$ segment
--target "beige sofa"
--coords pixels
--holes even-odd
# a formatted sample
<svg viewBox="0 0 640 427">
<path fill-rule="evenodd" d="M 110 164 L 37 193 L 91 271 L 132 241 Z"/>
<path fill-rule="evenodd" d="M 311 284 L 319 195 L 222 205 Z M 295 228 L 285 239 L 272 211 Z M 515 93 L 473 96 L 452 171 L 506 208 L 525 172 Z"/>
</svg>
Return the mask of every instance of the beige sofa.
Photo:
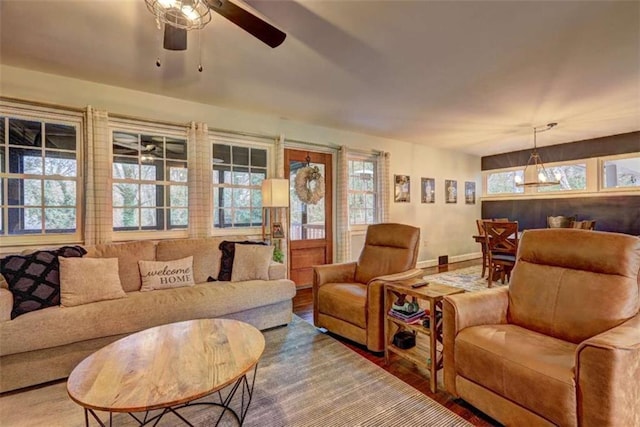
<svg viewBox="0 0 640 427">
<path fill-rule="evenodd" d="M 292 315 L 292 299 L 296 292 L 294 283 L 286 278 L 285 265 L 274 263 L 269 267 L 269 280 L 251 280 L 240 282 L 207 282 L 208 277 L 217 277 L 220 266 L 220 251 L 218 247 L 223 238 L 206 238 L 105 244 L 88 247 L 86 257 L 118 258 L 118 269 L 121 283 L 127 298 L 107 300 L 70 307 L 51 307 L 27 313 L 10 320 L 12 294 L 7 288 L 0 288 L 0 393 L 66 377 L 78 362 L 96 350 L 128 334 L 162 324 L 198 318 L 224 317 L 241 320 L 263 329 L 288 324 Z M 193 255 L 193 271 L 195 286 L 140 292 L 141 281 L 137 260 L 150 260 L 165 261 L 179 259 Z M 95 285 L 100 286 L 100 277 L 95 277 Z"/>
</svg>

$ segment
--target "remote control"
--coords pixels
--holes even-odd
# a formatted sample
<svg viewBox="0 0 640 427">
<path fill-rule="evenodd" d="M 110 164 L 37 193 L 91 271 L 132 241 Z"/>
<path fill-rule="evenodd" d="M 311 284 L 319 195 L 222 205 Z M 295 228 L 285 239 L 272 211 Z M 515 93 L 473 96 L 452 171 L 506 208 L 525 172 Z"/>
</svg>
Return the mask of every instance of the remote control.
<svg viewBox="0 0 640 427">
<path fill-rule="evenodd" d="M 423 287 L 428 285 L 428 282 L 417 282 L 419 283 L 412 284 L 411 287 L 415 289 L 416 288 L 418 288 Z"/>
</svg>

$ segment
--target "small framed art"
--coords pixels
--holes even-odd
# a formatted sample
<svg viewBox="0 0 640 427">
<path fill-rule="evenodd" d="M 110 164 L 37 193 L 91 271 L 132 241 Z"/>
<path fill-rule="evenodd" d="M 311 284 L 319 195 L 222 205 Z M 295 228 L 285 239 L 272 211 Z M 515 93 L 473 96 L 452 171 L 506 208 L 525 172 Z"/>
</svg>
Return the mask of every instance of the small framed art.
<svg viewBox="0 0 640 427">
<path fill-rule="evenodd" d="M 457 203 L 457 181 L 455 180 L 445 180 L 445 197 L 446 203 Z"/>
<path fill-rule="evenodd" d="M 281 222 L 273 222 L 272 227 L 272 238 L 276 239 L 280 239 L 284 238 L 284 232 L 283 227 Z"/>
<path fill-rule="evenodd" d="M 394 202 L 399 203 L 410 203 L 410 176 L 406 175 L 394 175 Z"/>
<path fill-rule="evenodd" d="M 476 202 L 476 183 L 474 182 L 465 182 L 465 203 L 468 204 L 475 204 Z"/>
<path fill-rule="evenodd" d="M 435 178 L 421 178 L 421 203 L 435 203 Z"/>
</svg>

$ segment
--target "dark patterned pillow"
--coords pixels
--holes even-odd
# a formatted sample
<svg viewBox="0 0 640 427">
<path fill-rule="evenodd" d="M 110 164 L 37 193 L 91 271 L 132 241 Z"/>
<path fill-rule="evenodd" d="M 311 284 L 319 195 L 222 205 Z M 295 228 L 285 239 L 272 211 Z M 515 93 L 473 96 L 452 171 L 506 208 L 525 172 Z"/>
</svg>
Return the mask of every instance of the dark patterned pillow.
<svg viewBox="0 0 640 427">
<path fill-rule="evenodd" d="M 68 257 L 82 257 L 86 252 L 81 246 L 66 246 L 55 250 L 49 250 L 37 251 L 28 255 L 11 255 L 0 260 L 0 273 L 4 276 L 13 295 L 13 308 L 11 314 L 12 319 L 25 313 L 60 304 L 59 260 L 57 256 Z"/>
<path fill-rule="evenodd" d="M 268 244 L 264 242 L 254 241 L 222 241 L 219 246 L 221 252 L 220 269 L 217 280 L 220 281 L 230 281 L 232 274 L 232 270 L 235 252 L 235 244 L 243 244 L 264 245 Z"/>
</svg>

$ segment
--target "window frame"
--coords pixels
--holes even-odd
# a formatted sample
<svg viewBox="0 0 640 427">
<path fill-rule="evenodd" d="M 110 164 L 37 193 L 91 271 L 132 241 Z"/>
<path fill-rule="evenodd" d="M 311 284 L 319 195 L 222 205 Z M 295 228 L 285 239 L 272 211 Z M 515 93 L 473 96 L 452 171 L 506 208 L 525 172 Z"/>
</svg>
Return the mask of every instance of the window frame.
<svg viewBox="0 0 640 427">
<path fill-rule="evenodd" d="M 380 223 L 380 190 L 378 172 L 378 167 L 379 157 L 375 155 L 367 155 L 349 154 L 347 157 L 347 204 L 347 217 L 349 229 L 355 231 L 366 230 L 369 225 Z M 373 222 L 369 223 L 351 223 L 351 212 L 350 195 L 353 194 L 373 194 L 374 198 L 373 210 L 374 216 Z M 349 172 L 351 162 L 359 162 L 357 161 L 370 162 L 373 166 L 373 191 L 352 190 L 350 185 L 351 183 L 351 176 Z M 367 209 L 365 206 L 365 219 Z"/>
<path fill-rule="evenodd" d="M 141 240 L 175 238 L 185 238 L 189 236 L 189 224 L 188 220 L 186 226 L 172 229 L 168 227 L 168 217 L 167 213 L 171 208 L 169 201 L 170 188 L 172 182 L 166 172 L 163 180 L 143 180 L 141 176 L 139 179 L 118 179 L 114 177 L 113 171 L 114 159 L 113 144 L 114 132 L 134 134 L 152 136 L 162 137 L 165 143 L 167 138 L 185 140 L 186 160 L 167 158 L 165 154 L 159 158 L 163 163 L 165 169 L 168 161 L 184 162 L 187 172 L 187 181 L 178 185 L 187 187 L 187 203 L 185 207 L 188 219 L 191 206 L 188 194 L 191 177 L 189 173 L 189 135 L 186 127 L 166 125 L 128 120 L 124 120 L 109 118 L 109 151 L 110 155 L 109 168 L 111 176 L 110 202 L 110 208 L 114 213 L 113 194 L 113 185 L 117 182 L 141 185 L 162 185 L 164 189 L 163 205 L 155 204 L 154 209 L 162 209 L 165 211 L 163 229 L 143 229 L 141 224 L 135 229 L 126 230 L 122 229 L 116 229 L 112 219 L 112 231 L 113 241 Z M 139 153 L 137 165 L 143 166 L 142 158 L 145 154 Z M 135 209 L 143 209 L 142 205 L 138 205 Z M 131 155 L 123 157 L 136 158 Z"/>
<path fill-rule="evenodd" d="M 527 188 L 523 186 L 523 191 L 518 193 L 518 192 L 501 193 L 491 194 L 488 193 L 488 184 L 489 176 L 493 174 L 500 173 L 507 173 L 511 172 L 524 171 L 525 165 L 508 168 L 496 169 L 486 171 L 482 171 L 482 177 L 483 189 L 482 196 L 488 198 L 502 198 L 517 197 L 521 197 L 527 193 Z M 523 178 L 527 179 L 526 178 L 523 173 Z"/>
<path fill-rule="evenodd" d="M 273 167 L 274 157 L 274 146 L 272 141 L 268 142 L 241 137 L 237 138 L 227 135 L 215 134 L 211 134 L 208 139 L 209 147 L 211 193 L 211 204 L 210 208 L 212 212 L 211 227 L 213 235 L 218 236 L 232 235 L 236 236 L 241 235 L 254 235 L 261 234 L 262 230 L 263 213 L 262 206 L 261 185 L 252 185 L 246 186 L 234 184 L 218 184 L 214 182 L 214 165 L 219 164 L 231 167 L 231 171 L 233 171 L 233 163 L 214 163 L 214 145 L 218 144 L 233 147 L 243 147 L 249 149 L 249 157 L 252 149 L 266 150 L 265 179 L 271 178 L 271 171 L 275 168 Z M 216 208 L 215 191 L 221 188 L 246 188 L 260 192 L 260 205 L 254 207 L 251 202 L 251 195 L 250 200 L 249 210 L 256 209 L 260 209 L 261 220 L 260 224 L 245 226 L 233 226 L 223 227 L 217 226 L 215 220 L 216 214 L 216 210 L 222 207 Z M 247 167 L 250 175 L 252 167 L 250 157 L 248 165 L 236 165 L 242 167 Z M 262 169 L 259 165 L 254 167 Z M 232 217 L 234 207 L 232 207 Z"/>
<path fill-rule="evenodd" d="M 43 224 L 39 232 L 18 234 L 8 234 L 9 203 L 4 204 L 4 200 L 0 200 L 0 205 L 4 208 L 0 213 L 5 229 L 0 236 L 0 248 L 19 248 L 30 246 L 77 244 L 83 242 L 84 224 L 85 183 L 84 174 L 85 130 L 86 123 L 84 113 L 76 110 L 18 103 L 3 100 L 0 104 L 0 116 L 5 122 L 4 140 L 0 142 L 1 147 L 8 148 L 8 129 L 6 125 L 9 119 L 32 121 L 39 122 L 42 128 L 48 124 L 69 126 L 75 128 L 75 150 L 61 149 L 53 149 L 53 152 L 68 153 L 75 153 L 76 170 L 74 176 L 67 176 L 55 174 L 47 176 L 43 168 L 42 174 L 11 173 L 7 166 L 4 172 L 0 172 L 0 180 L 2 187 L 2 197 L 8 194 L 9 179 L 16 179 L 25 180 L 30 179 L 39 180 L 42 189 L 46 181 L 73 181 L 75 185 L 75 230 L 68 232 L 53 232 L 45 233 L 44 215 L 42 219 Z M 41 147 L 35 148 L 42 151 L 43 167 L 46 157 L 46 153 L 52 151 L 43 143 Z M 32 208 L 47 209 L 42 195 L 40 204 Z M 5 153 L 5 162 L 8 162 L 8 153 Z"/>
<path fill-rule="evenodd" d="M 640 152 L 633 153 L 629 153 L 617 155 L 605 156 L 599 157 L 597 166 L 598 176 L 598 191 L 606 193 L 633 192 L 640 192 L 640 186 L 630 187 L 612 187 L 610 188 L 604 187 L 605 178 L 604 175 L 604 163 L 607 161 L 617 160 L 621 160 L 633 158 L 640 158 Z"/>
<path fill-rule="evenodd" d="M 593 183 L 589 173 L 590 165 L 594 162 L 589 159 L 579 159 L 581 160 L 564 161 L 545 164 L 545 168 L 551 176 L 554 176 L 552 169 L 553 168 L 584 165 L 585 169 L 585 187 L 582 189 L 568 189 L 566 190 L 562 189 L 546 191 L 540 191 L 540 188 L 533 187 L 530 192 L 540 195 L 545 195 L 556 194 L 561 195 L 583 193 L 588 192 Z M 528 168 L 533 169 L 529 179 L 535 179 L 535 168 Z"/>
</svg>

